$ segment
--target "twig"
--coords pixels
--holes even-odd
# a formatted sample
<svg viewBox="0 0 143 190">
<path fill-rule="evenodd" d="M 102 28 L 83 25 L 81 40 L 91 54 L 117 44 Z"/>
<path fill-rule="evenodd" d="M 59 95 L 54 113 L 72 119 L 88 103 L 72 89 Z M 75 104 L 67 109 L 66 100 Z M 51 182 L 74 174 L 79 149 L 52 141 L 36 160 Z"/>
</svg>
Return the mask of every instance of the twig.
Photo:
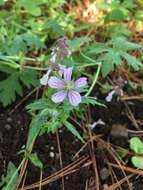
<svg viewBox="0 0 143 190">
<path fill-rule="evenodd" d="M 59 136 L 58 131 L 56 131 L 56 135 L 58 148 L 59 154 L 60 164 L 61 170 L 63 167 L 62 156 L 61 149 Z M 62 190 L 65 190 L 64 179 L 64 177 L 62 177 Z"/>
</svg>

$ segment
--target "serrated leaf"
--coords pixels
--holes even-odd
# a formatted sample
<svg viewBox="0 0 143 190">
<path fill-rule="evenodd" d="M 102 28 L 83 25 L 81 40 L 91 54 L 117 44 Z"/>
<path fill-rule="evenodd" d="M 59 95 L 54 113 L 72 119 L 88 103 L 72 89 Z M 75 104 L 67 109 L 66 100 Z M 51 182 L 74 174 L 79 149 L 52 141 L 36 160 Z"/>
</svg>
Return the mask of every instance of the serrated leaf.
<svg viewBox="0 0 143 190">
<path fill-rule="evenodd" d="M 30 125 L 30 128 L 28 133 L 28 137 L 26 145 L 26 148 L 29 149 L 29 147 L 30 147 L 33 142 L 34 144 L 34 142 L 36 138 L 39 134 L 41 129 L 45 124 L 46 126 L 47 121 L 47 117 L 46 115 L 42 115 L 38 114 L 40 115 L 36 115 L 33 119 Z"/>
<path fill-rule="evenodd" d="M 88 96 L 86 97 L 85 95 L 82 99 L 82 102 L 88 104 L 96 105 L 106 107 L 105 105 L 99 102 L 96 98 Z"/>
<path fill-rule="evenodd" d="M 97 43 L 96 45 L 89 46 L 85 48 L 85 52 L 90 56 L 96 56 L 98 61 L 103 63 L 102 64 L 101 70 L 102 72 L 102 76 L 105 77 L 112 71 L 114 70 L 115 66 L 119 66 L 122 62 L 122 58 L 123 58 L 128 62 L 126 63 L 134 69 L 134 70 L 138 70 L 141 68 L 143 68 L 143 64 L 137 59 L 133 56 L 128 53 L 129 50 L 133 50 L 137 49 L 138 50 L 142 50 L 142 46 L 135 43 L 134 43 L 127 41 L 127 39 L 123 37 L 116 37 L 118 38 L 114 38 L 106 43 L 106 44 L 101 43 Z"/>
<path fill-rule="evenodd" d="M 23 95 L 23 91 L 21 85 L 19 83 L 18 76 L 19 78 L 19 73 L 17 72 L 13 74 L 7 78 L 7 79 L 0 82 L 0 100 L 3 104 L 5 106 L 9 105 L 12 102 L 16 100 L 16 94 L 20 95 L 21 96 Z"/>
<path fill-rule="evenodd" d="M 133 156 L 131 159 L 133 165 L 138 168 L 143 169 L 143 157 L 137 156 Z"/>
<path fill-rule="evenodd" d="M 74 51 L 78 49 L 81 45 L 82 44 L 87 43 L 92 41 L 92 38 L 88 37 L 79 37 L 81 38 L 76 38 L 70 41 L 69 44 L 70 48 Z"/>
<path fill-rule="evenodd" d="M 47 108 L 48 104 L 49 101 L 46 99 L 40 99 L 26 106 L 26 108 L 28 111 L 32 111 L 41 110 Z"/>
<path fill-rule="evenodd" d="M 64 124 L 67 129 L 76 137 L 83 143 L 84 143 L 84 141 L 80 134 L 79 133 L 73 125 L 67 121 L 65 121 Z"/>
<path fill-rule="evenodd" d="M 131 149 L 132 150 L 136 153 L 139 154 L 143 154 L 143 143 L 138 137 L 134 137 L 129 140 L 129 144 Z"/>
<path fill-rule="evenodd" d="M 11 75 L 6 79 L 2 81 L 0 81 L 0 103 L 1 101 L 4 107 L 5 107 L 9 105 L 16 100 L 16 97 L 17 95 L 22 96 L 23 94 L 23 89 L 21 83 L 22 82 L 25 86 L 29 88 L 33 86 L 38 86 L 39 82 L 39 80 L 37 78 L 37 72 L 33 71 L 24 70 L 22 71 L 13 71 Z"/>
<path fill-rule="evenodd" d="M 114 61 L 113 52 L 111 51 L 107 53 L 100 57 L 99 61 L 103 62 L 102 63 L 101 72 L 103 77 L 106 77 L 110 72 L 114 70 Z"/>
<path fill-rule="evenodd" d="M 18 35 L 16 35 L 11 44 L 7 49 L 7 51 L 6 51 L 8 55 L 16 55 L 22 53 L 20 52 L 25 53 L 29 50 L 31 50 L 43 48 L 45 47 L 44 43 L 42 42 L 38 36 L 30 32 L 25 32 L 27 33 L 22 33 Z"/>
<path fill-rule="evenodd" d="M 24 70 L 20 73 L 19 77 L 20 79 L 27 88 L 30 88 L 32 86 L 36 87 L 37 86 L 40 84 L 38 77 L 38 73 L 35 71 L 28 70 Z"/>
<path fill-rule="evenodd" d="M 118 52 L 122 51 L 126 51 L 138 49 L 140 49 L 143 47 L 141 45 L 131 42 L 130 42 L 124 37 L 115 37 L 117 38 L 113 38 L 111 41 L 113 45 L 113 49 L 120 51 Z"/>
<path fill-rule="evenodd" d="M 27 150 L 35 140 L 38 135 L 40 134 L 41 130 L 44 130 L 45 126 L 47 130 L 45 131 L 50 132 L 53 130 L 51 125 L 51 129 L 48 124 L 53 124 L 53 128 L 54 126 L 55 128 L 54 123 L 57 123 L 59 116 L 60 111 L 59 113 L 55 108 L 49 109 L 51 108 L 46 108 L 41 111 L 40 111 L 38 115 L 35 115 L 30 125 L 30 127 L 28 135 L 28 139 L 26 144 Z"/>
<path fill-rule="evenodd" d="M 137 59 L 135 59 L 137 58 L 125 52 L 124 52 L 121 54 L 123 58 L 127 61 L 128 65 L 132 66 L 134 69 L 134 70 L 138 70 L 142 67 L 143 69 L 143 64 Z"/>
</svg>

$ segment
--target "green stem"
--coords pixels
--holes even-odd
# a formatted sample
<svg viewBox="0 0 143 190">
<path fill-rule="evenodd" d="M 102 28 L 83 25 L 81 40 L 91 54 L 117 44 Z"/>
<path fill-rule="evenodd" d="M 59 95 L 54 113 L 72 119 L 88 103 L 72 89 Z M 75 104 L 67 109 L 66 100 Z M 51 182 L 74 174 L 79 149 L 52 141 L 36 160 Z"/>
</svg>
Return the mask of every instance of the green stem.
<svg viewBox="0 0 143 190">
<path fill-rule="evenodd" d="M 10 59 L 19 60 L 20 58 L 20 56 L 5 56 L 1 55 L 0 58 L 4 60 L 6 59 Z M 26 57 L 22 58 L 27 61 L 37 61 L 37 59 Z"/>
<path fill-rule="evenodd" d="M 25 66 L 23 66 L 25 65 L 21 66 L 21 68 L 34 70 L 41 71 L 47 71 L 49 69 L 47 68 L 43 68 L 37 67 Z"/>
<path fill-rule="evenodd" d="M 93 82 L 88 91 L 85 95 L 86 97 L 89 96 L 89 95 L 92 91 L 97 81 L 101 68 L 101 63 L 98 63 L 97 73 L 96 71 Z"/>
<path fill-rule="evenodd" d="M 82 50 L 79 50 L 80 53 L 83 57 L 96 65 L 97 65 L 99 64 L 95 62 L 95 60 L 87 56 L 80 51 Z"/>
<path fill-rule="evenodd" d="M 80 66 L 77 66 L 77 68 L 82 68 L 94 66 L 96 65 L 97 67 L 98 63 L 94 62 L 95 63 L 88 64 L 84 64 Z"/>
</svg>

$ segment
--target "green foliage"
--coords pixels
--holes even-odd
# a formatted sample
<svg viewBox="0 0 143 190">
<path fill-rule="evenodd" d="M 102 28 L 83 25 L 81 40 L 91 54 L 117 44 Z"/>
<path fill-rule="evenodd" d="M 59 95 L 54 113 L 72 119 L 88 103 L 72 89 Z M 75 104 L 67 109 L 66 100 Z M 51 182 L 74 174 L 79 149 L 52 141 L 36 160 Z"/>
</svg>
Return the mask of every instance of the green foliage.
<svg viewBox="0 0 143 190">
<path fill-rule="evenodd" d="M 117 21 L 119 22 L 124 21 L 128 21 L 126 20 L 132 19 L 132 14 L 131 16 L 130 11 L 132 11 L 136 6 L 136 2 L 134 0 L 130 0 L 122 1 L 122 2 L 118 0 L 116 1 L 112 0 L 111 2 L 107 2 L 97 3 L 97 7 L 102 10 L 106 11 L 107 14 L 106 15 L 104 18 L 104 22 L 107 24 L 108 24 L 113 21 Z"/>
<path fill-rule="evenodd" d="M 9 162 L 7 170 L 7 174 L 5 178 L 3 174 L 2 178 L 2 182 L 0 183 L 0 187 L 4 186 L 3 187 L 2 190 L 15 190 L 16 188 L 18 176 L 18 172 L 15 166 L 12 162 Z"/>
<path fill-rule="evenodd" d="M 133 156 L 131 159 L 132 162 L 134 166 L 138 168 L 143 169 L 143 157 L 137 156 Z"/>
<path fill-rule="evenodd" d="M 29 0 L 18 0 L 18 6 L 20 6 L 20 7 L 25 9 L 28 13 L 34 16 L 40 16 L 41 14 L 41 9 L 39 5 L 40 5 L 42 1 L 40 0 L 33 0 L 35 1 Z"/>
<path fill-rule="evenodd" d="M 43 164 L 42 163 L 39 159 L 36 153 L 31 153 L 33 154 L 28 155 L 28 157 L 33 165 L 36 167 L 40 168 L 41 170 L 43 168 Z"/>
<path fill-rule="evenodd" d="M 78 50 L 82 44 L 83 45 L 85 43 L 91 42 L 92 40 L 92 38 L 86 37 L 82 37 L 80 38 L 76 38 L 70 41 L 69 44 L 70 48 L 74 51 Z"/>
<path fill-rule="evenodd" d="M 16 35 L 12 42 L 6 50 L 5 48 L 5 52 L 9 55 L 17 55 L 22 52 L 23 53 L 27 53 L 28 51 L 41 49 L 45 47 L 44 43 L 34 34 L 33 34 L 30 32 L 25 32 L 27 33 L 23 33 L 19 35 Z"/>
<path fill-rule="evenodd" d="M 79 133 L 73 125 L 67 121 L 65 121 L 64 124 L 67 129 L 76 137 L 83 143 L 84 143 L 84 141 L 80 134 Z"/>
<path fill-rule="evenodd" d="M 46 99 L 40 99 L 36 101 L 35 102 L 30 104 L 26 106 L 26 109 L 30 112 L 39 110 L 46 109 L 49 104 L 49 101 Z"/>
<path fill-rule="evenodd" d="M 98 101 L 97 98 L 92 97 L 88 96 L 87 96 L 83 97 L 83 98 L 82 102 L 88 105 L 91 104 L 92 105 L 96 105 L 106 107 L 106 106 Z"/>
<path fill-rule="evenodd" d="M 143 156 L 140 155 L 143 154 L 143 141 L 141 141 L 138 137 L 135 137 L 131 138 L 129 142 L 130 146 L 130 149 L 136 154 L 138 155 L 132 157 L 131 160 L 134 166 L 138 168 L 143 169 Z"/>
<path fill-rule="evenodd" d="M 106 43 L 106 44 L 99 43 L 95 45 L 90 46 L 86 49 L 86 53 L 91 56 L 96 56 L 98 62 L 102 62 L 102 66 L 101 70 L 102 72 L 102 76 L 104 77 L 106 76 L 118 66 L 122 64 L 122 59 L 124 59 L 130 67 L 131 67 L 135 70 L 138 70 L 142 68 L 143 67 L 141 62 L 135 57 L 130 54 L 129 51 L 134 50 L 142 50 L 142 46 L 138 44 L 131 42 L 129 42 L 126 38 L 122 37 L 116 37 L 118 38 L 114 38 Z"/>
<path fill-rule="evenodd" d="M 39 83 L 38 79 L 37 78 L 37 72 L 33 71 L 21 70 L 23 71 L 16 71 L 10 74 L 5 80 L 1 81 L 0 82 L 0 102 L 4 105 L 2 106 L 7 106 L 9 105 L 16 100 L 16 95 L 22 96 L 23 94 L 23 90 L 21 85 L 21 81 L 27 88 L 31 88 L 29 87 L 34 86 L 36 87 Z"/>
<path fill-rule="evenodd" d="M 128 154 L 128 150 L 123 148 L 118 148 L 116 151 L 119 156 L 121 159 L 125 158 Z"/>
<path fill-rule="evenodd" d="M 143 143 L 138 137 L 134 137 L 130 139 L 130 142 L 129 140 L 131 151 L 132 149 L 135 153 L 139 154 L 143 154 Z"/>
<path fill-rule="evenodd" d="M 65 34 L 65 32 L 63 28 L 58 22 L 56 19 L 51 19 L 47 21 L 44 26 L 44 30 L 48 31 L 50 37 L 53 38 L 57 38 L 61 36 L 64 36 Z"/>
</svg>

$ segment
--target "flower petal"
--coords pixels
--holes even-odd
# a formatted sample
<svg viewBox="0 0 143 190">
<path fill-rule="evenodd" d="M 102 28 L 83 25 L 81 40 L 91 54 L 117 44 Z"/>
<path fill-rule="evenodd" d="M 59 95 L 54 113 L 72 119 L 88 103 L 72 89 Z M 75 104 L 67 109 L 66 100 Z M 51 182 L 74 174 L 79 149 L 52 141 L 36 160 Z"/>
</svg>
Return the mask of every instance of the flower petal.
<svg viewBox="0 0 143 190">
<path fill-rule="evenodd" d="M 81 102 L 81 96 L 78 92 L 74 91 L 70 91 L 68 95 L 69 101 L 71 105 L 76 106 Z"/>
<path fill-rule="evenodd" d="M 67 91 L 65 90 L 61 90 L 63 91 L 60 91 L 56 93 L 53 95 L 52 96 L 52 101 L 56 103 L 62 102 L 65 98 L 67 95 Z"/>
<path fill-rule="evenodd" d="M 64 79 L 66 82 L 70 82 L 71 81 L 72 71 L 73 68 L 71 67 L 69 68 L 65 68 L 64 71 Z"/>
<path fill-rule="evenodd" d="M 60 89 L 64 88 L 64 82 L 59 79 L 58 78 L 53 76 L 52 78 L 51 76 L 48 82 L 48 85 L 52 88 L 56 89 Z"/>
<path fill-rule="evenodd" d="M 46 74 L 42 75 L 44 76 L 40 79 L 40 84 L 43 85 L 47 85 L 48 83 L 49 75 L 51 71 L 51 69 L 49 69 Z"/>
<path fill-rule="evenodd" d="M 87 83 L 87 78 L 86 77 L 82 77 L 78 79 L 77 79 L 74 84 L 75 89 L 76 88 L 80 88 L 86 85 Z"/>
</svg>

